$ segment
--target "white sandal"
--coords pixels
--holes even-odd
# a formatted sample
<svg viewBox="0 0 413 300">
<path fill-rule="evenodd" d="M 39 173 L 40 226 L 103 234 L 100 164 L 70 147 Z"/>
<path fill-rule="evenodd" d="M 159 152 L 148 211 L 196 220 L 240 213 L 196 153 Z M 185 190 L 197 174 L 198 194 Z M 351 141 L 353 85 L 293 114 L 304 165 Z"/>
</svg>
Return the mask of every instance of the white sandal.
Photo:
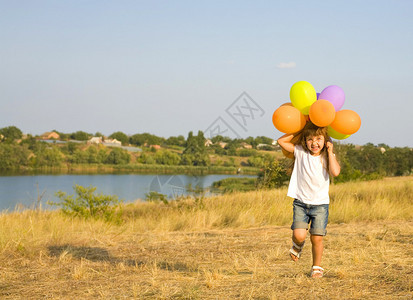
<svg viewBox="0 0 413 300">
<path fill-rule="evenodd" d="M 291 247 L 290 251 L 289 249 L 290 254 L 291 254 L 297 258 L 297 261 L 301 256 L 301 253 L 305 243 L 305 240 L 301 246 L 297 245 L 293 240 L 292 244 L 293 242 L 293 247 Z M 298 253 L 294 248 L 298 249 L 299 251 Z M 290 255 L 292 259 L 295 261 L 294 258 Z"/>
<path fill-rule="evenodd" d="M 324 269 L 322 267 L 318 266 L 314 266 L 312 267 L 311 276 L 313 278 L 319 278 L 323 277 L 323 275 Z"/>
</svg>

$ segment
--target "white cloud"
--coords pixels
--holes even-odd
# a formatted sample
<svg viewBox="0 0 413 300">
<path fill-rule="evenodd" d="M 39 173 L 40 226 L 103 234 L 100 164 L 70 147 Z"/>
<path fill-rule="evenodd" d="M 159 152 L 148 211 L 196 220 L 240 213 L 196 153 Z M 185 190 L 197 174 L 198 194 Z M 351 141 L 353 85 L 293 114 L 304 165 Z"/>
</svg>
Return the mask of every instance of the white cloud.
<svg viewBox="0 0 413 300">
<path fill-rule="evenodd" d="M 277 68 L 284 69 L 290 68 L 294 68 L 296 67 L 296 63 L 295 62 L 291 62 L 285 63 L 287 62 L 282 62 L 278 64 L 277 67 Z"/>
</svg>

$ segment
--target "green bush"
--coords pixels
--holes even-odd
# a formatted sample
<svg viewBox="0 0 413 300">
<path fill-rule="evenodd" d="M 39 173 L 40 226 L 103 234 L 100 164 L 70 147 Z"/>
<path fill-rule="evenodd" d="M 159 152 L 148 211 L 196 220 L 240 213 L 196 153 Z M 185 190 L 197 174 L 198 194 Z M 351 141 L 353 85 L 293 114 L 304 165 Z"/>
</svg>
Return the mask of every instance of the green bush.
<svg viewBox="0 0 413 300">
<path fill-rule="evenodd" d="M 287 174 L 287 168 L 284 161 L 273 160 L 271 161 L 267 161 L 264 166 L 263 170 L 258 174 L 257 183 L 257 188 L 262 189 L 267 189 L 278 188 L 284 185 L 288 181 L 289 177 Z"/>
<path fill-rule="evenodd" d="M 257 154 L 257 150 L 253 149 L 240 149 L 238 150 L 237 151 L 237 155 L 243 157 L 249 157 L 253 156 Z"/>
<path fill-rule="evenodd" d="M 161 193 L 154 191 L 150 191 L 150 192 L 145 194 L 145 200 L 151 202 L 163 202 L 164 204 L 168 204 L 167 196 Z"/>
<path fill-rule="evenodd" d="M 237 178 L 232 177 L 213 182 L 212 187 L 214 189 L 221 192 L 225 193 L 238 192 L 242 192 L 254 190 L 256 189 L 256 178 L 251 178 L 247 177 Z"/>
<path fill-rule="evenodd" d="M 168 165 L 177 165 L 179 164 L 181 159 L 179 155 L 171 151 L 166 150 L 162 150 L 157 152 L 156 153 L 154 156 L 155 161 L 157 164 Z"/>
<path fill-rule="evenodd" d="M 18 169 L 22 166 L 27 166 L 28 162 L 29 150 L 25 147 L 20 146 L 11 144 L 7 144 L 1 143 L 0 146 L 0 171 Z"/>
<path fill-rule="evenodd" d="M 68 195 L 64 192 L 60 191 L 56 192 L 56 196 L 60 199 L 60 202 L 49 202 L 48 204 L 61 207 L 64 214 L 86 218 L 102 219 L 106 221 L 112 221 L 119 223 L 121 219 L 121 206 L 122 201 L 118 200 L 117 196 L 99 194 L 95 195 L 96 187 L 91 186 L 85 187 L 76 184 L 73 188 L 77 196 L 72 195 Z"/>
<path fill-rule="evenodd" d="M 106 158 L 104 162 L 107 164 L 128 164 L 130 161 L 130 154 L 126 151 L 120 148 L 113 148 Z"/>
</svg>

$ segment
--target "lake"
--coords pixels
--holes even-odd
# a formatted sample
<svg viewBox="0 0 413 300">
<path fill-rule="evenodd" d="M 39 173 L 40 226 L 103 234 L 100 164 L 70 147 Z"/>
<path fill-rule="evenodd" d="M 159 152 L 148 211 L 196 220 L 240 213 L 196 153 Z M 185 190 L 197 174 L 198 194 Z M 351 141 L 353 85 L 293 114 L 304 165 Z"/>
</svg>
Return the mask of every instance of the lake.
<svg viewBox="0 0 413 300">
<path fill-rule="evenodd" d="M 74 194 L 73 186 L 76 184 L 86 187 L 91 186 L 97 187 L 96 192 L 108 195 L 116 195 L 126 203 L 135 201 L 139 199 L 145 199 L 145 194 L 153 191 L 165 194 L 170 198 L 189 194 L 188 188 L 198 188 L 207 189 L 211 186 L 213 182 L 230 177 L 256 177 L 245 175 L 204 175 L 200 176 L 190 175 L 166 175 L 120 174 L 88 175 L 69 175 L 66 174 L 62 175 L 0 176 L 0 211 L 5 210 L 13 211 L 18 204 L 23 206 L 32 208 L 36 203 L 40 195 L 43 209 L 52 209 L 54 208 L 46 204 L 47 200 L 56 201 L 60 200 L 54 195 L 58 191 L 62 191 L 68 194 Z"/>
</svg>

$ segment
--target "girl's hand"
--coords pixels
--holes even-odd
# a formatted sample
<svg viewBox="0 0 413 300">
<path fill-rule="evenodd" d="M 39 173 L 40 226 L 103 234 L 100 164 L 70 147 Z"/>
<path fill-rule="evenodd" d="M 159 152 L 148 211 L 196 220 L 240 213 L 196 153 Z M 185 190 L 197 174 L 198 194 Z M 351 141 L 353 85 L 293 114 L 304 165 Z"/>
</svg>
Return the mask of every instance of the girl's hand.
<svg viewBox="0 0 413 300">
<path fill-rule="evenodd" d="M 328 141 L 326 144 L 327 150 L 329 154 L 333 154 L 333 143 Z"/>
</svg>

